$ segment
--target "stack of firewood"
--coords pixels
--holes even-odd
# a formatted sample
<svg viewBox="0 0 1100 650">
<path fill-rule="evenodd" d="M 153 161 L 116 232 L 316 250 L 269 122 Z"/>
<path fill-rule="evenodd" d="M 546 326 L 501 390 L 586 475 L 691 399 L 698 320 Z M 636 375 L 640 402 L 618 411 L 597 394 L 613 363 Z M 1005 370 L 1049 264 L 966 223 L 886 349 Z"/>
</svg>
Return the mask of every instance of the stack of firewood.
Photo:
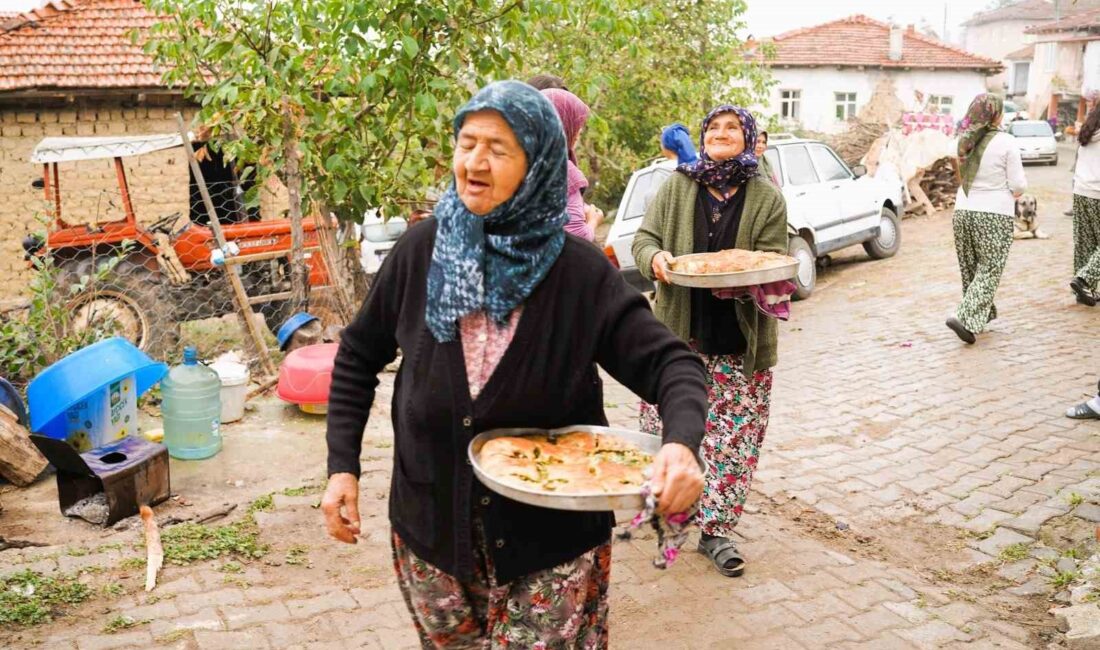
<svg viewBox="0 0 1100 650">
<path fill-rule="evenodd" d="M 863 121 L 858 119 L 848 121 L 848 128 L 843 132 L 824 139 L 849 166 L 859 164 L 864 155 L 870 150 L 872 144 L 887 131 L 887 126 L 883 124 Z"/>
<path fill-rule="evenodd" d="M 923 173 L 923 177 L 920 181 L 920 186 L 937 210 L 950 208 L 954 206 L 957 191 L 959 185 L 954 171 L 948 158 L 941 158 L 929 169 Z"/>
</svg>

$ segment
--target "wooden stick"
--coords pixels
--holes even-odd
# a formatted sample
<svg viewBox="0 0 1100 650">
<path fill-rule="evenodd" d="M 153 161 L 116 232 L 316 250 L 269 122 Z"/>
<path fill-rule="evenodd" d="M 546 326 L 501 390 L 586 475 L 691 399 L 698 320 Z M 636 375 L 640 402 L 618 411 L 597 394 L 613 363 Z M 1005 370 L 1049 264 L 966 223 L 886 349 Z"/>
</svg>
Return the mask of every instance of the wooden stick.
<svg viewBox="0 0 1100 650">
<path fill-rule="evenodd" d="M 256 324 L 251 307 L 236 265 L 223 266 L 230 284 L 240 315 L 244 322 L 245 331 L 250 337 L 260 358 L 261 365 L 268 376 L 276 374 L 277 370 L 271 358 L 265 342 Z M 178 127 L 191 170 L 201 194 L 218 246 L 224 250 L 226 241 L 199 164 L 190 145 L 190 140 L 181 114 L 177 113 Z"/>
<path fill-rule="evenodd" d="M 263 382 L 255 389 L 249 392 L 246 396 L 246 401 L 267 392 L 278 383 L 278 377 L 276 376 L 270 378 Z"/>
</svg>

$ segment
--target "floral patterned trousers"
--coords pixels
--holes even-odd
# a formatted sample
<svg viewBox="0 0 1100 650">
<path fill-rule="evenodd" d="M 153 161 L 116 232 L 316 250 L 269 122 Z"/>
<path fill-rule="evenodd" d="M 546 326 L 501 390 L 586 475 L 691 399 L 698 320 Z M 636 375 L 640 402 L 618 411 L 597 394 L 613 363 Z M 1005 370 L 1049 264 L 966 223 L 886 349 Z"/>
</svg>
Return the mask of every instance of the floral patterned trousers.
<svg viewBox="0 0 1100 650">
<path fill-rule="evenodd" d="M 1075 194 L 1073 198 L 1073 232 L 1075 276 L 1084 279 L 1091 289 L 1095 291 L 1100 287 L 1100 199 L 1095 199 Z"/>
<path fill-rule="evenodd" d="M 475 527 L 475 574 L 472 582 L 462 582 L 415 556 L 396 534 L 392 534 L 394 564 L 400 588 L 424 649 L 468 650 L 604 650 L 608 644 L 608 590 L 610 582 L 611 542 L 603 544 L 560 566 L 530 574 L 507 584 L 497 584 L 481 526 Z"/>
<path fill-rule="evenodd" d="M 700 450 L 707 467 L 704 489 L 697 518 L 702 532 L 714 536 L 729 537 L 740 519 L 763 443 L 770 413 L 770 397 L 773 376 L 771 370 L 757 371 L 751 378 L 743 374 L 742 355 L 710 355 L 700 354 L 707 371 L 708 411 L 705 433 Z M 651 434 L 660 435 L 662 426 L 656 406 L 643 402 L 640 406 L 640 429 Z"/>
<path fill-rule="evenodd" d="M 956 312 L 957 318 L 969 332 L 976 334 L 981 333 L 989 321 L 997 317 L 994 297 L 999 285 L 1013 240 L 1013 222 L 1011 217 L 999 214 L 966 210 L 955 210 L 953 218 L 953 226 L 956 250 L 962 280 L 963 298 Z"/>
</svg>

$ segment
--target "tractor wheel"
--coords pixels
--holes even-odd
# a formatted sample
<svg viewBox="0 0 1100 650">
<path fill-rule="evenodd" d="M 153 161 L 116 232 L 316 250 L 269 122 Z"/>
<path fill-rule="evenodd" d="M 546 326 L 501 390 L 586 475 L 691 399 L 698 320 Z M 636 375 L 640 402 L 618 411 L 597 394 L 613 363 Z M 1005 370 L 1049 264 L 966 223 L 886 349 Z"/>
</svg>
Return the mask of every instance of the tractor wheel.
<svg viewBox="0 0 1100 650">
<path fill-rule="evenodd" d="M 159 275 L 137 264 L 123 261 L 102 280 L 89 282 L 87 286 L 76 291 L 67 304 L 69 316 L 68 329 L 73 334 L 93 328 L 101 329 L 104 336 L 118 335 L 128 339 L 152 358 L 159 360 L 169 360 L 175 356 L 180 338 L 180 331 L 173 304 L 162 296 L 164 289 Z M 61 285 L 66 296 L 81 282 L 81 278 L 93 272 L 89 263 L 82 260 L 64 264 Z"/>
</svg>

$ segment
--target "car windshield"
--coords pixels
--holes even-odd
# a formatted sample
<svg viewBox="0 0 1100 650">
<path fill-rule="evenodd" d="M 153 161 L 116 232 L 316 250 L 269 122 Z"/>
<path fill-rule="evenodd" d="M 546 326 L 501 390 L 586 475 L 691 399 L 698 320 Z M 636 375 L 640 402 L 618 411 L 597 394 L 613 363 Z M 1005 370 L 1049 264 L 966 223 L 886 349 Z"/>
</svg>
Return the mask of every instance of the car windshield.
<svg viewBox="0 0 1100 650">
<path fill-rule="evenodd" d="M 1037 122 L 1021 123 L 1017 122 L 1010 125 L 1010 130 L 1011 134 L 1017 137 L 1049 137 L 1054 135 L 1051 126 L 1045 122 Z"/>
<path fill-rule="evenodd" d="M 642 217 L 649 203 L 670 173 L 667 169 L 656 169 L 650 172 L 641 174 L 635 180 L 628 203 L 622 216 L 623 221 Z"/>
</svg>

